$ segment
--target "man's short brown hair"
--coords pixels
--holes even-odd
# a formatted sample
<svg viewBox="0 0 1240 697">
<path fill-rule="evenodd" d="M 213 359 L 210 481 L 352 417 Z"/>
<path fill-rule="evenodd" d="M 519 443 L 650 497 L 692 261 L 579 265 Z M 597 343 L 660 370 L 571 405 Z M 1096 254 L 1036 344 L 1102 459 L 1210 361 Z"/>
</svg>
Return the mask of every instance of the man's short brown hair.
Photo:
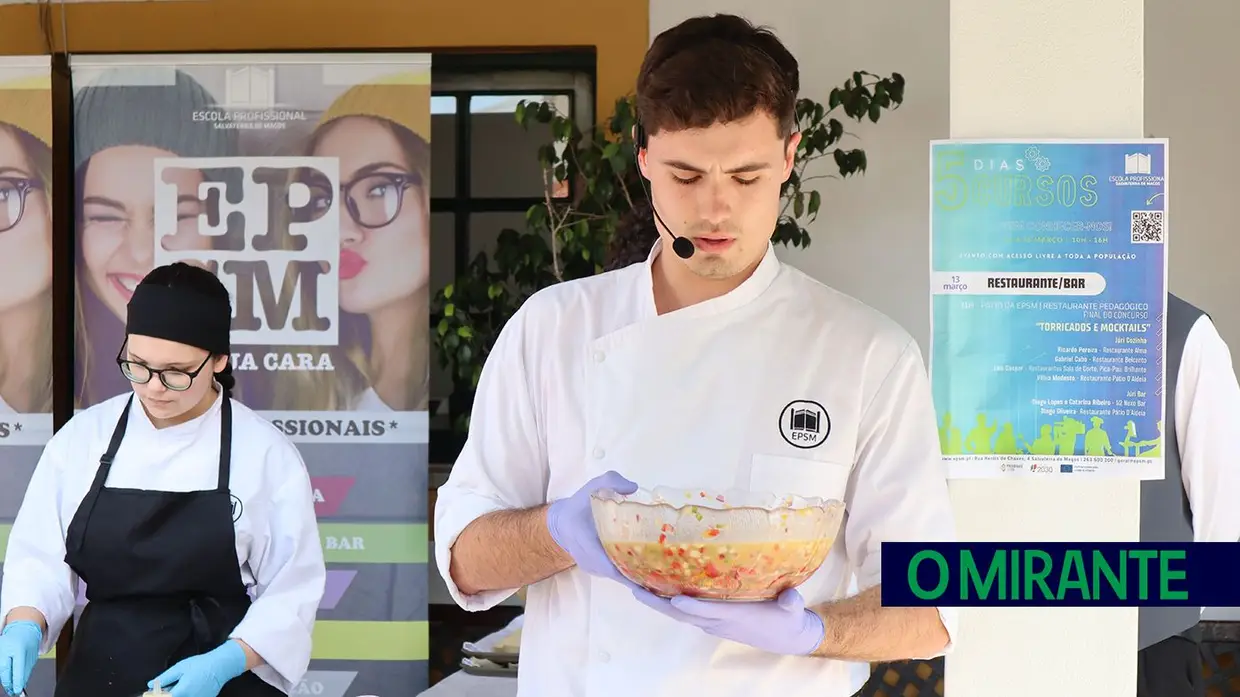
<svg viewBox="0 0 1240 697">
<path fill-rule="evenodd" d="M 717 14 L 689 19 L 657 36 L 646 54 L 638 76 L 636 105 L 638 118 L 647 137 L 665 129 L 672 131 L 701 128 L 744 119 L 758 112 L 766 113 L 777 121 L 780 136 L 786 138 L 796 129 L 796 101 L 799 89 L 799 70 L 797 61 L 772 32 L 736 15 Z"/>
</svg>

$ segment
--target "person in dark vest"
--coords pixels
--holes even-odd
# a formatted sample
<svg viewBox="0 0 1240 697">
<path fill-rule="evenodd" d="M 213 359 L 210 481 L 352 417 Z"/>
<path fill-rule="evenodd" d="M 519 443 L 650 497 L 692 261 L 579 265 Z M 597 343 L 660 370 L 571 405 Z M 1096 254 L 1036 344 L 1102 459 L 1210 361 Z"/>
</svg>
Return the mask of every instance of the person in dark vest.
<svg viewBox="0 0 1240 697">
<path fill-rule="evenodd" d="M 1170 293 L 1166 314 L 1166 378 L 1165 419 L 1159 444 L 1165 459 L 1165 479 L 1141 482 L 1141 542 L 1240 542 L 1240 513 L 1233 504 L 1240 495 L 1240 468 L 1233 467 L 1227 449 L 1231 433 L 1240 417 L 1240 390 L 1228 348 L 1207 313 Z M 1200 607 L 1144 607 L 1139 610 L 1137 697 L 1203 697 L 1206 693 L 1202 671 Z"/>
<path fill-rule="evenodd" d="M 158 683 L 176 697 L 278 697 L 291 693 L 303 679 L 310 659 L 314 619 L 324 591 L 326 573 L 308 473 L 296 447 L 273 424 L 230 397 L 235 383 L 230 364 L 231 305 L 228 291 L 210 271 L 179 262 L 150 271 L 128 301 L 126 334 L 115 361 L 132 390 L 77 413 L 50 439 L 34 472 L 8 539 L 0 597 L 0 687 L 10 695 L 22 695 L 38 656 L 52 649 L 63 626 L 72 619 L 82 583 L 86 601 L 55 689 L 55 697 L 137 697 Z"/>
</svg>

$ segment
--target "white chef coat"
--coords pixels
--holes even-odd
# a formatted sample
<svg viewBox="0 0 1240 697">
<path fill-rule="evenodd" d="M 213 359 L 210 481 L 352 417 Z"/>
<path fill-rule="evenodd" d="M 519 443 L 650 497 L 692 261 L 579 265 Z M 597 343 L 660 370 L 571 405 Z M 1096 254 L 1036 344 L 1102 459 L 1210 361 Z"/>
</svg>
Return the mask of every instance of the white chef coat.
<svg viewBox="0 0 1240 697">
<path fill-rule="evenodd" d="M 450 577 L 451 546 L 468 523 L 491 511 L 534 506 L 571 495 L 590 478 L 612 468 L 643 487 L 740 488 L 842 499 L 850 510 L 842 533 L 823 567 L 799 589 L 811 605 L 845 597 L 853 580 L 862 591 L 880 583 L 880 544 L 884 541 L 953 540 L 954 526 L 928 381 L 918 346 L 899 326 L 870 308 L 779 262 L 771 246 L 751 278 L 724 296 L 660 316 L 654 306 L 650 264 L 661 248 L 658 244 L 645 263 L 544 289 L 529 299 L 503 329 L 485 365 L 476 396 L 469 436 L 446 484 L 438 492 L 434 523 L 437 565 L 455 602 L 469 611 L 487 610 L 513 593 L 513 589 L 465 596 Z M 778 656 L 713 637 L 639 604 L 624 586 L 572 569 L 530 586 L 527 595 L 518 694 L 522 697 L 557 695 L 655 697 L 690 694 L 849 697 L 865 683 L 869 665 L 817 658 Z M 829 413 L 829 436 L 815 448 L 796 448 L 781 435 L 783 409 L 797 399 L 818 402 Z M 939 610 L 950 636 L 955 636 L 955 613 Z"/>
<path fill-rule="evenodd" d="M 1233 464 L 1230 448 L 1233 430 L 1240 419 L 1240 391 L 1229 350 L 1210 318 L 1204 315 L 1195 322 L 1186 339 L 1176 383 L 1175 426 L 1180 451 L 1183 483 L 1191 506 L 1195 542 L 1240 542 L 1240 508 L 1234 504 L 1240 496 L 1240 468 Z"/>
<path fill-rule="evenodd" d="M 242 640 L 267 662 L 253 672 L 287 694 L 301 681 L 310 661 L 312 628 L 324 587 L 326 573 L 308 473 L 297 448 L 267 421 L 242 404 L 232 400 L 233 442 L 230 489 L 241 502 L 241 515 L 235 524 L 237 553 L 243 581 L 256 599 L 230 637 Z M 67 529 L 91 484 L 130 392 L 79 412 L 48 441 L 31 480 L 9 538 L 0 590 L 0 619 L 16 606 L 37 607 L 46 617 L 50 628 L 39 652 L 49 651 L 74 610 L 78 580 L 64 560 Z M 127 430 L 106 483 L 108 487 L 169 491 L 211 490 L 218 484 L 222 400 L 218 397 L 206 413 L 183 424 L 157 430 L 137 402 L 130 411 Z"/>
</svg>

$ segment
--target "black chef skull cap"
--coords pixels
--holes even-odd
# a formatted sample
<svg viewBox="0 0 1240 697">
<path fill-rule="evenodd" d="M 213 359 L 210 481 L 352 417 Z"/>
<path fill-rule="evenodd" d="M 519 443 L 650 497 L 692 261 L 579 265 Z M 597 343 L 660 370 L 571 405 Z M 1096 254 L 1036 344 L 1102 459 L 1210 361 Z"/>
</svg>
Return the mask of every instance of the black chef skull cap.
<svg viewBox="0 0 1240 697">
<path fill-rule="evenodd" d="M 228 291 L 214 274 L 203 268 L 181 262 L 176 262 L 153 269 L 140 283 L 128 303 L 126 333 L 163 339 L 200 348 L 216 355 L 230 355 L 231 303 Z"/>
</svg>

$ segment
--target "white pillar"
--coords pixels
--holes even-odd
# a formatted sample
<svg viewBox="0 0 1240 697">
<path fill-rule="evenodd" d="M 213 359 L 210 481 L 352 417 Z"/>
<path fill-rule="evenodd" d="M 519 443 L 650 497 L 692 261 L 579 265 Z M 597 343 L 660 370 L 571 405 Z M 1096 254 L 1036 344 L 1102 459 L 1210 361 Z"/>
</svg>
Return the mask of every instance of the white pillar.
<svg viewBox="0 0 1240 697">
<path fill-rule="evenodd" d="M 1144 0 L 950 0 L 950 134 L 956 138 L 983 137 L 1143 137 L 1143 81 Z M 952 697 L 1046 697 L 1131 697 L 1136 693 L 1136 609 L 974 608 L 961 613 L 962 642 L 946 664 L 946 693 Z M 951 489 L 962 541 L 1131 541 L 1139 538 L 1139 483 L 1130 481 L 982 481 L 954 481 Z"/>
</svg>

